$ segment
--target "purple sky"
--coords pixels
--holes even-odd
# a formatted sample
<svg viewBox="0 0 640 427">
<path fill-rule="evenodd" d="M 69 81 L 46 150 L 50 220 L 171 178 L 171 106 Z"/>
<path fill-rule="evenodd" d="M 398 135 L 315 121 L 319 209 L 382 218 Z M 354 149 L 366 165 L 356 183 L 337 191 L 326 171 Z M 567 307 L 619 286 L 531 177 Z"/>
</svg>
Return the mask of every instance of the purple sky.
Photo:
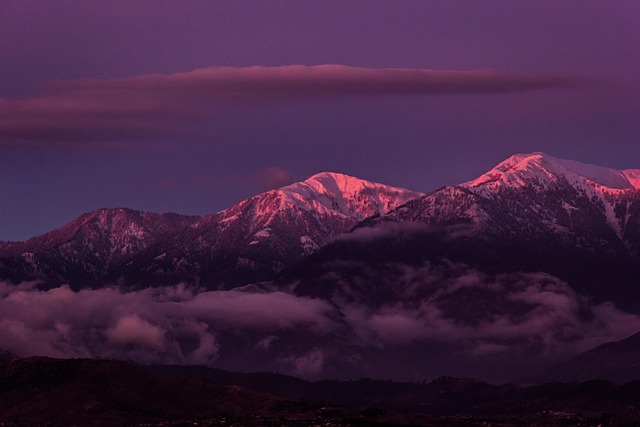
<svg viewBox="0 0 640 427">
<path fill-rule="evenodd" d="M 472 179 L 515 152 L 544 151 L 552 155 L 617 168 L 640 168 L 640 4 L 636 1 L 355 1 L 50 1 L 4 0 L 0 8 L 0 240 L 24 239 L 62 225 L 83 212 L 98 208 L 124 206 L 148 211 L 205 214 L 221 210 L 270 186 L 304 178 L 321 171 L 334 171 L 422 191 Z"/>
</svg>

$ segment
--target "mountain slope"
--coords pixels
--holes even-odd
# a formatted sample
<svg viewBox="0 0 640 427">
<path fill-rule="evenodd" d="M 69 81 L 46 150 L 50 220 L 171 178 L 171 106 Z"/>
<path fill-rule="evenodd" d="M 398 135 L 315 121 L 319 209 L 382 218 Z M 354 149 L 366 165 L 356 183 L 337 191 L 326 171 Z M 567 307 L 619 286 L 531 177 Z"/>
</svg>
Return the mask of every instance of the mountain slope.
<svg viewBox="0 0 640 427">
<path fill-rule="evenodd" d="M 82 215 L 60 228 L 30 239 L 24 242 L 4 243 L 0 245 L 0 278 L 17 282 L 25 280 L 39 280 L 53 284 L 68 282 L 91 286 L 97 285 L 110 269 L 125 262 L 135 254 L 153 245 L 159 240 L 178 229 L 194 224 L 200 218 L 193 216 L 184 216 L 172 213 L 162 214 L 143 212 L 122 208 L 101 209 Z"/>
<path fill-rule="evenodd" d="M 620 238 L 628 243 L 637 240 L 638 235 L 633 233 L 638 223 L 637 208 L 640 170 L 632 169 L 620 171 L 557 158 L 541 153 L 534 153 L 527 155 L 519 154 L 511 157 L 476 179 L 462 185 L 478 195 L 490 198 L 513 195 L 514 190 L 521 193 L 530 192 L 537 194 L 550 193 L 557 197 L 558 204 L 554 205 L 547 220 L 568 231 L 580 226 L 580 219 L 574 220 L 575 215 L 580 213 L 580 206 L 576 206 L 570 201 L 587 199 L 590 204 L 597 207 L 598 211 L 590 214 L 601 219 L 603 214 L 609 227 Z M 551 206 L 540 203 L 537 199 L 528 198 L 525 205 L 531 209 L 539 206 L 547 210 Z"/>
<path fill-rule="evenodd" d="M 579 355 L 548 370 L 539 379 L 546 380 L 552 379 L 556 381 L 583 381 L 597 379 L 602 379 L 622 383 L 640 380 L 640 332 L 622 340 L 603 344 L 593 349 Z"/>
</svg>

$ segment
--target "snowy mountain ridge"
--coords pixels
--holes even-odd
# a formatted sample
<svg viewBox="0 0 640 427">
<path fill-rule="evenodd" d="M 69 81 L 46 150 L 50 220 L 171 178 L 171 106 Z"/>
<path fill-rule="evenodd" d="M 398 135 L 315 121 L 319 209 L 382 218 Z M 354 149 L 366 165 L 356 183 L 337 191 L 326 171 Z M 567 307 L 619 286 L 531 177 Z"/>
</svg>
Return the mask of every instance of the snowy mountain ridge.
<svg viewBox="0 0 640 427">
<path fill-rule="evenodd" d="M 383 214 L 412 199 L 424 195 L 422 193 L 376 183 L 333 172 L 325 172 L 314 175 L 303 182 L 295 183 L 277 190 L 283 196 L 285 201 L 305 209 L 321 212 L 331 211 L 352 218 L 359 220 L 378 214 Z"/>
<path fill-rule="evenodd" d="M 327 238 L 347 231 L 359 222 L 366 218 L 387 213 L 410 200 L 423 196 L 423 193 L 385 185 L 334 172 L 324 172 L 312 176 L 306 180 L 260 194 L 240 202 L 228 209 L 203 218 L 193 226 L 206 232 L 218 224 L 224 229 L 236 228 L 235 238 L 249 239 L 249 245 L 257 245 L 267 239 L 278 239 L 291 233 L 286 228 L 293 229 L 301 225 L 297 231 L 299 241 L 304 248 L 303 253 L 307 255 L 316 250 L 325 243 Z M 242 230 L 237 229 L 237 224 L 243 224 Z"/>
<path fill-rule="evenodd" d="M 485 242 L 555 242 L 552 246 L 596 252 L 608 247 L 613 252 L 633 257 L 640 257 L 640 170 L 634 169 L 619 171 L 556 158 L 542 153 L 513 155 L 473 181 L 440 189 L 428 195 L 418 192 L 376 183 L 333 172 L 318 173 L 303 181 L 251 197 L 225 210 L 202 217 L 186 217 L 174 214 L 153 214 L 124 209 L 103 209 L 82 215 L 63 227 L 24 242 L 0 244 L 0 278 L 17 281 L 46 279 L 55 284 L 72 281 L 80 286 L 115 282 L 155 284 L 186 282 L 213 288 L 229 288 L 254 281 L 271 280 L 276 273 L 316 252 L 340 234 L 350 232 L 355 226 L 378 221 L 419 222 L 440 227 L 463 225 Z"/>
<path fill-rule="evenodd" d="M 502 186 L 521 187 L 529 185 L 544 186 L 561 178 L 573 183 L 586 183 L 602 192 L 613 192 L 623 190 L 640 189 L 640 169 L 617 170 L 583 163 L 571 160 L 559 159 L 541 152 L 526 154 L 517 154 L 510 157 L 479 177 L 461 185 L 485 195 L 489 189 L 494 191 Z"/>
</svg>

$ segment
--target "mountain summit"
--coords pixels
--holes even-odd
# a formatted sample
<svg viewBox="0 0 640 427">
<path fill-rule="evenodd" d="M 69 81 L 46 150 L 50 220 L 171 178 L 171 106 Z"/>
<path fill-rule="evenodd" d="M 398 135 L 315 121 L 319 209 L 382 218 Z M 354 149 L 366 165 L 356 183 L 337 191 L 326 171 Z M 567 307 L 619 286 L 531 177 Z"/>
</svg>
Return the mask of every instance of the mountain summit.
<svg viewBox="0 0 640 427">
<path fill-rule="evenodd" d="M 540 152 L 528 154 L 517 154 L 510 157 L 483 175 L 462 185 L 473 188 L 494 190 L 498 187 L 504 185 L 513 187 L 534 185 L 541 186 L 547 185 L 560 179 L 564 179 L 575 184 L 584 183 L 604 191 L 640 189 L 640 169 L 616 170 L 582 163 L 577 161 L 560 159 Z"/>
<path fill-rule="evenodd" d="M 303 182 L 293 184 L 274 191 L 282 196 L 285 204 L 316 212 L 320 215 L 327 214 L 341 214 L 351 219 L 359 221 L 371 216 L 386 213 L 414 198 L 419 197 L 422 193 L 371 182 L 350 176 L 333 172 L 325 172 L 314 175 Z"/>
</svg>

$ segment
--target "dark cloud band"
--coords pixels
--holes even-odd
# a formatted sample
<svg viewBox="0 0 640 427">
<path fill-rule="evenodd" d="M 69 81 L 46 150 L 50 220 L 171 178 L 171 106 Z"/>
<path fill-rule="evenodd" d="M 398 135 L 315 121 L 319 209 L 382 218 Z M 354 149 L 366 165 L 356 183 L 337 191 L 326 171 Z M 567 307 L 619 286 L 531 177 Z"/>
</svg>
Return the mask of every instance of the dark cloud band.
<svg viewBox="0 0 640 427">
<path fill-rule="evenodd" d="M 87 79 L 51 83 L 50 88 L 69 90 L 112 90 L 191 93 L 206 96 L 226 98 L 267 96 L 271 97 L 335 95 L 376 95 L 397 94 L 404 95 L 438 93 L 501 93 L 560 86 L 570 86 L 576 83 L 574 77 L 508 73 L 495 70 L 446 70 L 387 68 L 377 69 L 332 65 L 296 66 L 266 67 L 257 66 L 240 68 L 224 67 L 215 67 L 168 75 L 144 75 L 128 78 L 103 80 Z"/>
<path fill-rule="evenodd" d="M 84 79 L 51 82 L 45 86 L 43 92 L 35 96 L 19 99 L 8 98 L 0 99 L 0 142 L 10 140 L 53 141 L 132 140 L 184 136 L 191 127 L 205 126 L 212 116 L 213 106 L 272 102 L 307 101 L 359 96 L 411 96 L 437 94 L 460 94 L 464 93 L 487 94 L 506 93 L 557 87 L 569 87 L 576 84 L 575 77 L 508 73 L 494 70 L 472 70 L 468 71 L 394 68 L 376 69 L 331 65 L 307 66 L 296 65 L 277 67 L 215 67 L 168 75 L 145 75 L 116 79 Z"/>
</svg>

